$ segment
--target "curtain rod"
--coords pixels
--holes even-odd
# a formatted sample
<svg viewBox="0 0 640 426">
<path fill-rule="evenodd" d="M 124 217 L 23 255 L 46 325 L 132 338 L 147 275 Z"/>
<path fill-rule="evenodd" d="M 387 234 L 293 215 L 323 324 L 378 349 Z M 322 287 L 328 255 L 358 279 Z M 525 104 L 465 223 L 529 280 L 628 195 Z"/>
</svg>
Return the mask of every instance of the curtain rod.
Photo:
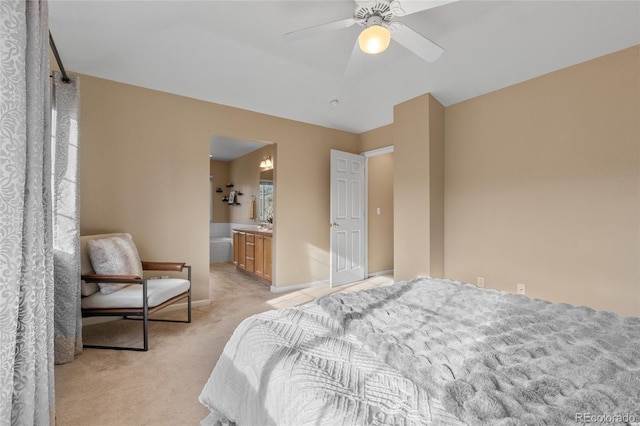
<svg viewBox="0 0 640 426">
<path fill-rule="evenodd" d="M 53 37 L 50 30 L 49 33 L 49 43 L 57 63 L 59 67 L 62 74 L 62 81 L 66 83 L 67 83 L 71 82 L 65 70 L 64 66 L 60 57 L 53 38 Z"/>
</svg>

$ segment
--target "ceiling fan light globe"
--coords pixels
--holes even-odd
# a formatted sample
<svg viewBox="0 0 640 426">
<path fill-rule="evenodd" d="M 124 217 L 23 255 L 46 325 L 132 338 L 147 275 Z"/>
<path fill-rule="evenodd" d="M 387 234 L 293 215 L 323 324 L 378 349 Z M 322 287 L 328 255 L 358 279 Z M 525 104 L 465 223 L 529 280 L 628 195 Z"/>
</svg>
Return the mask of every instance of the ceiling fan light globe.
<svg viewBox="0 0 640 426">
<path fill-rule="evenodd" d="M 379 25 L 371 25 L 360 33 L 358 40 L 360 49 L 365 53 L 370 54 L 378 54 L 384 52 L 389 46 L 391 35 L 388 29 Z"/>
</svg>

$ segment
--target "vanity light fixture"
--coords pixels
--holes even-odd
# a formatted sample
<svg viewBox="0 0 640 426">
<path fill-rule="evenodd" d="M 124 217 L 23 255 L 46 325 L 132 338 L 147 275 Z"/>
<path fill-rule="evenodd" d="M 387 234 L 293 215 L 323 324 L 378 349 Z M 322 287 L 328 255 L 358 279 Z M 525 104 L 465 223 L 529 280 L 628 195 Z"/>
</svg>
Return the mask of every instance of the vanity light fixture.
<svg viewBox="0 0 640 426">
<path fill-rule="evenodd" d="M 262 168 L 268 169 L 273 168 L 273 163 L 271 157 L 272 156 L 265 156 L 261 161 L 259 167 Z"/>
</svg>

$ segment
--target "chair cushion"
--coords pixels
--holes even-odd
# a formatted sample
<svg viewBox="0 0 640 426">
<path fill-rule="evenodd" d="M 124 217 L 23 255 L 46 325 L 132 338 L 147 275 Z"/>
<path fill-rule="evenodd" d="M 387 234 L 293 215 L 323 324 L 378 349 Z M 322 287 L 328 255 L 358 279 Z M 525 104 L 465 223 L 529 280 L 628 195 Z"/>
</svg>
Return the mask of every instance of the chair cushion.
<svg viewBox="0 0 640 426">
<path fill-rule="evenodd" d="M 111 233 L 107 234 L 85 235 L 80 237 L 81 259 L 81 275 L 94 274 L 95 272 L 92 267 L 87 248 L 86 246 L 88 241 L 97 239 L 120 235 L 120 233 Z M 81 283 L 81 296 L 88 296 L 100 290 L 98 284 L 93 282 L 87 283 L 83 280 Z"/>
<path fill-rule="evenodd" d="M 92 282 L 88 283 L 83 280 L 81 282 L 81 296 L 89 296 L 99 291 L 99 287 L 97 283 Z"/>
<path fill-rule="evenodd" d="M 82 298 L 81 305 L 83 309 L 133 308 L 143 308 L 143 289 L 142 285 L 133 284 L 116 292 L 106 295 L 101 292 L 98 292 L 90 296 Z M 147 297 L 149 308 L 154 307 L 188 290 L 190 286 L 190 281 L 183 279 L 170 278 L 168 279 L 153 279 L 147 280 Z"/>
<path fill-rule="evenodd" d="M 93 269 L 97 274 L 112 275 L 129 275 L 142 277 L 143 272 L 139 254 L 130 234 L 125 234 L 118 235 L 105 238 L 91 240 L 87 241 L 87 250 Z M 124 284 L 99 283 L 100 293 L 107 295 L 122 289 L 128 285 Z"/>
</svg>

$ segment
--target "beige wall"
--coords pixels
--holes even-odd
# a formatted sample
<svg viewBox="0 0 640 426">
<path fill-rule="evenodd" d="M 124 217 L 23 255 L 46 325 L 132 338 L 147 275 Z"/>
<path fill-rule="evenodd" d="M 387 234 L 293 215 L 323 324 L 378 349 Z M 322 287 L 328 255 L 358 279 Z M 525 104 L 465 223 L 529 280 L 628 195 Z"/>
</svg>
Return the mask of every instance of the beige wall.
<svg viewBox="0 0 640 426">
<path fill-rule="evenodd" d="M 132 233 L 143 258 L 150 260 L 183 260 L 193 264 L 193 287 L 195 300 L 208 298 L 209 238 L 209 143 L 211 135 L 278 143 L 275 236 L 275 285 L 279 287 L 329 279 L 329 233 L 326 225 L 329 218 L 329 149 L 358 152 L 358 138 L 355 134 L 324 128 L 83 75 L 81 79 L 82 124 L 81 131 L 81 234 L 117 231 L 126 231 Z"/>
<path fill-rule="evenodd" d="M 359 152 L 364 152 L 387 147 L 393 145 L 394 130 L 393 124 L 383 126 L 361 134 L 359 136 Z"/>
<path fill-rule="evenodd" d="M 395 147 L 395 162 L 396 186 L 406 193 L 396 198 L 395 245 L 407 255 L 394 254 L 404 265 L 423 265 L 423 270 L 414 270 L 403 275 L 402 266 L 395 265 L 397 280 L 427 273 L 428 260 L 437 263 L 431 246 L 444 245 L 444 276 L 475 284 L 478 276 L 485 276 L 486 286 L 514 292 L 517 282 L 525 282 L 529 296 L 610 310 L 626 315 L 640 315 L 640 79 L 640 46 L 632 48 L 461 103 L 444 109 L 444 127 L 425 126 L 426 109 L 434 120 L 433 111 L 443 112 L 434 101 L 418 98 L 396 107 L 395 123 L 360 135 L 360 152 L 388 146 L 391 139 Z M 444 137 L 444 162 L 429 161 L 429 168 L 422 159 L 441 155 L 422 142 Z M 439 219 L 428 224 L 434 214 L 431 202 L 442 198 L 437 189 L 444 187 L 444 227 Z M 442 166 L 445 179 L 445 186 L 434 185 L 427 172 Z"/>
<path fill-rule="evenodd" d="M 445 163 L 446 185 L 445 269 L 447 277 L 475 283 L 477 276 L 485 276 L 487 286 L 515 293 L 516 283 L 525 283 L 528 296 L 610 310 L 625 315 L 640 315 L 640 47 L 635 47 L 572 67 L 446 108 L 446 140 Z"/>
<path fill-rule="evenodd" d="M 445 215 L 444 211 L 445 199 L 444 149 L 445 138 L 444 127 L 445 109 L 433 96 L 429 96 L 429 140 L 428 144 L 429 150 L 428 158 L 429 170 L 429 234 L 430 238 L 429 257 L 429 276 L 434 277 L 444 277 L 444 263 L 445 259 L 444 246 Z"/>
<path fill-rule="evenodd" d="M 249 219 L 250 200 L 252 195 L 257 200 L 261 169 L 259 165 L 262 158 L 270 155 L 275 162 L 273 145 L 268 144 L 262 148 L 231 161 L 225 161 L 211 160 L 211 173 L 214 177 L 214 195 L 213 200 L 214 222 L 219 223 L 252 224 L 257 223 L 257 203 L 255 204 L 254 215 L 255 219 Z M 228 196 L 233 189 L 241 194 L 236 201 L 240 204 L 229 205 L 227 201 L 222 201 L 223 197 Z M 220 193 L 215 192 L 216 187 L 221 187 L 224 192 Z M 227 187 L 227 184 L 233 184 L 233 187 Z"/>
<path fill-rule="evenodd" d="M 388 153 L 368 158 L 367 163 L 368 185 L 368 272 L 372 273 L 393 270 L 394 218 L 393 209 L 394 153 Z M 379 207 L 380 214 L 376 213 Z"/>
<path fill-rule="evenodd" d="M 230 175 L 230 162 L 226 161 L 210 160 L 210 175 L 213 176 L 213 195 L 212 199 L 213 221 L 215 223 L 230 223 L 230 208 L 227 202 L 222 201 L 222 197 L 229 194 L 229 189 L 225 186 L 231 182 Z M 216 192 L 217 188 L 221 188 L 223 192 Z"/>
<path fill-rule="evenodd" d="M 443 144 L 444 108 L 431 95 L 425 94 L 395 106 L 393 132 L 395 164 L 394 171 L 394 276 L 397 281 L 422 276 L 442 277 L 444 272 L 442 236 L 444 200 L 442 187 L 444 178 L 442 165 L 444 149 Z"/>
<path fill-rule="evenodd" d="M 444 254 L 445 276 L 473 283 L 482 274 L 488 286 L 514 292 L 516 282 L 525 282 L 530 296 L 612 310 L 618 313 L 640 315 L 640 103 L 640 46 L 482 96 L 444 109 L 445 203 Z M 161 260 L 184 259 L 193 264 L 195 298 L 207 298 L 208 270 L 208 147 L 211 134 L 278 144 L 275 239 L 276 249 L 275 270 L 277 287 L 328 279 L 329 149 L 359 152 L 394 144 L 395 259 L 425 265 L 396 278 L 429 273 L 428 264 L 437 260 L 425 240 L 438 230 L 429 193 L 438 197 L 424 165 L 437 174 L 437 146 L 425 147 L 423 141 L 443 137 L 436 128 L 420 124 L 425 120 L 440 121 L 437 101 L 428 95 L 397 106 L 395 123 L 360 136 L 90 77 L 82 75 L 82 233 L 131 231 L 144 258 Z"/>
<path fill-rule="evenodd" d="M 368 158 L 368 272 L 373 273 L 393 270 L 393 262 L 394 254 L 393 247 L 394 241 L 393 190 L 394 158 L 393 153 Z M 393 124 L 377 128 L 359 135 L 360 152 L 372 151 L 378 149 L 393 146 Z M 378 206 L 381 210 L 381 215 L 376 215 Z"/>
<path fill-rule="evenodd" d="M 257 215 L 257 203 L 260 180 L 260 162 L 263 157 L 273 155 L 273 149 L 271 144 L 259 149 L 230 162 L 230 178 L 234 185 L 233 189 L 243 193 L 238 199 L 239 205 L 230 206 L 230 219 L 231 223 L 240 224 L 254 224 L 259 223 Z M 249 219 L 250 200 L 252 195 L 256 201 L 253 212 L 254 214 L 254 219 Z"/>
</svg>

